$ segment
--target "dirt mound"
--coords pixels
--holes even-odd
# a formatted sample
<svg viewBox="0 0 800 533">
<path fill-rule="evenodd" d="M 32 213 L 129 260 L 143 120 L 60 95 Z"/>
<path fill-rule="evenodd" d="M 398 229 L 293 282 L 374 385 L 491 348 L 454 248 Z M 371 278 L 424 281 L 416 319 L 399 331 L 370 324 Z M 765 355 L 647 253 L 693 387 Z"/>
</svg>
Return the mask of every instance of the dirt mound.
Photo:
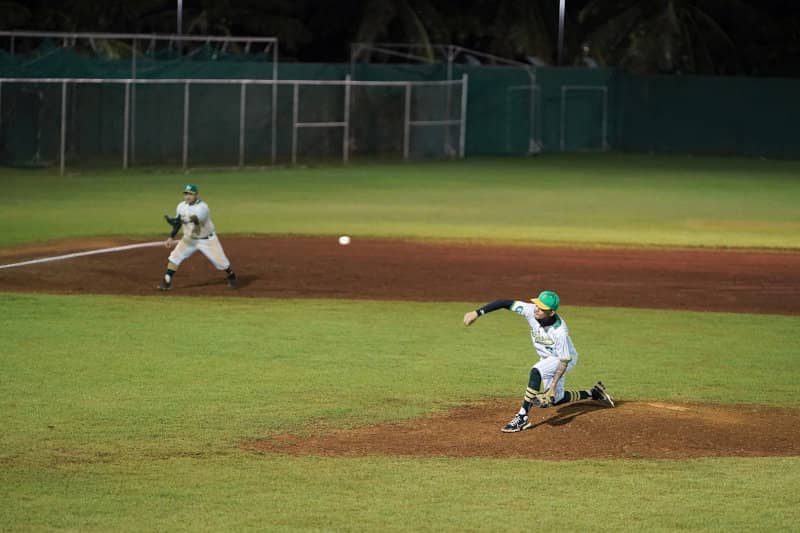
<svg viewBox="0 0 800 533">
<path fill-rule="evenodd" d="M 533 427 L 520 433 L 504 434 L 499 428 L 511 418 L 518 406 L 517 400 L 499 400 L 465 407 L 423 419 L 301 436 L 281 433 L 268 439 L 241 444 L 248 451 L 297 455 L 346 456 L 380 455 L 425 457 L 432 456 L 514 458 L 565 460 L 596 458 L 654 458 L 676 459 L 729 456 L 800 456 L 800 410 L 751 406 L 732 406 L 697 404 L 675 404 L 660 402 L 621 402 L 613 409 L 586 402 L 532 412 Z"/>
<path fill-rule="evenodd" d="M 223 277 L 198 253 L 181 266 L 169 295 L 354 298 L 384 300 L 461 301 L 480 303 L 497 298 L 522 298 L 546 287 L 556 289 L 568 305 L 592 305 L 781 314 L 800 314 L 800 253 L 752 251 L 529 247 L 480 244 L 463 244 L 354 238 L 350 246 L 340 246 L 335 237 L 312 237 L 224 236 L 220 238 L 240 277 L 240 290 L 228 291 Z M 165 268 L 168 251 L 160 246 L 0 270 L 0 291 L 160 295 L 154 290 Z M 0 250 L 0 265 L 44 256 L 131 243 L 127 240 L 95 239 Z"/>
</svg>

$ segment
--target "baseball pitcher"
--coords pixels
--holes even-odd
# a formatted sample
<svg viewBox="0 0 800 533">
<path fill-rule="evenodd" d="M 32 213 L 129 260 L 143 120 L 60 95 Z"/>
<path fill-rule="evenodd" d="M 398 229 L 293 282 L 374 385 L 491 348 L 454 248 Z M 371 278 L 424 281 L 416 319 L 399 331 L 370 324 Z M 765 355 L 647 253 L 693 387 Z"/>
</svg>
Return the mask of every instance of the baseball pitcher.
<svg viewBox="0 0 800 533">
<path fill-rule="evenodd" d="M 524 317 L 530 325 L 533 345 L 539 357 L 539 361 L 531 368 L 528 385 L 521 408 L 511 421 L 502 428 L 503 432 L 511 433 L 528 429 L 531 425 L 527 414 L 531 407 L 548 407 L 588 399 L 600 402 L 610 407 L 614 407 L 614 401 L 600 380 L 591 389 L 583 390 L 565 391 L 564 387 L 565 375 L 577 365 L 578 354 L 569 335 L 566 323 L 556 312 L 560 304 L 560 299 L 556 293 L 551 291 L 542 291 L 537 298 L 532 298 L 530 302 L 511 300 L 496 300 L 464 315 L 464 325 L 469 326 L 484 314 L 500 309 L 508 309 Z M 542 385 L 545 391 L 539 392 Z"/>
<path fill-rule="evenodd" d="M 216 234 L 215 227 L 210 217 L 210 211 L 208 205 L 198 198 L 198 187 L 193 184 L 187 184 L 183 190 L 184 200 L 177 205 L 175 218 L 164 215 L 172 229 L 165 243 L 166 248 L 175 247 L 169 256 L 166 272 L 158 287 L 162 291 L 170 290 L 174 275 L 182 262 L 199 250 L 213 264 L 216 269 L 225 271 L 227 275 L 227 283 L 230 288 L 236 288 L 236 276 Z M 174 238 L 181 229 L 183 234 L 181 239 L 176 242 Z"/>
</svg>

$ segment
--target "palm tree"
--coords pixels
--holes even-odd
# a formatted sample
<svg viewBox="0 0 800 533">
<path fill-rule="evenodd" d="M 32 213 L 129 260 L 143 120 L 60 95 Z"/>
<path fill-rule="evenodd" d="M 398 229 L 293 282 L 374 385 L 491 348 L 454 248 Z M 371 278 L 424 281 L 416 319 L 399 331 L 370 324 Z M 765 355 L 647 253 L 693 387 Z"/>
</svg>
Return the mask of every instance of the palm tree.
<svg viewBox="0 0 800 533">
<path fill-rule="evenodd" d="M 483 15 L 478 20 L 491 21 L 487 28 L 487 51 L 498 56 L 523 59 L 529 57 L 536 57 L 551 64 L 555 63 L 557 32 L 557 2 L 553 0 L 479 0 L 475 10 Z"/>
<path fill-rule="evenodd" d="M 369 0 L 365 3 L 355 38 L 356 42 L 372 44 L 382 42 L 405 43 L 414 44 L 419 46 L 413 53 L 424 56 L 433 61 L 437 59 L 432 45 L 448 42 L 448 32 L 438 12 L 428 0 Z"/>
<path fill-rule="evenodd" d="M 0 13 L 3 13 L 3 17 L 0 20 L 0 29 L 5 30 L 11 30 L 23 27 L 31 20 L 32 16 L 31 10 L 20 2 L 12 1 L 0 1 Z"/>
<path fill-rule="evenodd" d="M 654 73 L 739 73 L 742 69 L 735 37 L 730 30 L 735 20 L 751 20 L 760 17 L 759 13 L 741 0 L 619 0 L 613 3 L 601 0 L 590 0 L 579 14 L 579 21 L 586 29 L 586 38 L 593 50 L 604 62 L 637 72 Z"/>
</svg>

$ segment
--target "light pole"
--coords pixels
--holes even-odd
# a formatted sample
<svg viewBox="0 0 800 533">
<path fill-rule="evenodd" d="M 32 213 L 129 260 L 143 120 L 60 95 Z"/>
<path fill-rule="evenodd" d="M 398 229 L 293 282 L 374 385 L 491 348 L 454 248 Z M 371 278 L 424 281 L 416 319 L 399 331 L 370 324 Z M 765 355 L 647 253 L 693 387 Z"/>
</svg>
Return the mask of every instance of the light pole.
<svg viewBox="0 0 800 533">
<path fill-rule="evenodd" d="M 558 35 L 557 65 L 559 66 L 562 64 L 563 54 L 564 25 L 565 8 L 566 0 L 559 0 L 559 12 Z"/>
<path fill-rule="evenodd" d="M 183 4 L 183 0 L 177 0 L 177 35 L 180 36 L 182 35 L 182 26 Z"/>
</svg>

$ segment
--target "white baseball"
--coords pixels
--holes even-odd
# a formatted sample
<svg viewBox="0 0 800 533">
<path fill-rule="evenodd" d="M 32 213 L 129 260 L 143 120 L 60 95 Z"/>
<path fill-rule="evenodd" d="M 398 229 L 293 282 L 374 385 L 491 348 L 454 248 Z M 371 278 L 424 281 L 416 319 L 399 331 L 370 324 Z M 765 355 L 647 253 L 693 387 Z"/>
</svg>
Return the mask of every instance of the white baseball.
<svg viewBox="0 0 800 533">
<path fill-rule="evenodd" d="M 343 235 L 339 237 L 338 241 L 340 245 L 348 245 L 350 242 L 350 237 L 346 235 Z"/>
</svg>

